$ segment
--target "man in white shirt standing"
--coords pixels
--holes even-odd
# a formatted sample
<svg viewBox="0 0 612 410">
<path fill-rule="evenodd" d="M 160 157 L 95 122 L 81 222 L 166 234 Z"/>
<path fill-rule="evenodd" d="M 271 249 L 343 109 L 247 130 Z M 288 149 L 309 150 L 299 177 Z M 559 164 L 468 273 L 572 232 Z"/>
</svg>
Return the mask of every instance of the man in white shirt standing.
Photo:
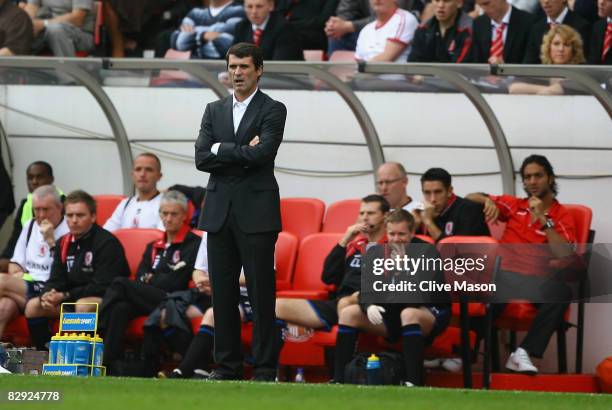
<svg viewBox="0 0 612 410">
<path fill-rule="evenodd" d="M 155 228 L 163 230 L 163 225 L 159 217 L 159 208 L 161 197 L 157 184 L 162 177 L 160 160 L 155 154 L 149 153 L 142 153 L 135 158 L 132 173 L 132 178 L 136 191 L 136 195 L 125 199 L 120 202 L 111 216 L 106 222 L 103 227 L 107 230 L 112 232 L 122 228 Z"/>
<path fill-rule="evenodd" d="M 357 41 L 355 59 L 373 62 L 406 62 L 414 35 L 418 25 L 416 17 L 409 12 L 398 8 L 396 0 L 369 0 L 377 20 L 367 24 L 361 31 Z"/>
<path fill-rule="evenodd" d="M 19 311 L 24 309 L 26 303 L 29 299 L 40 295 L 45 282 L 49 279 L 55 245 L 59 238 L 68 232 L 68 226 L 62 214 L 63 207 L 60 195 L 55 187 L 51 185 L 44 185 L 33 191 L 33 206 L 35 217 L 24 225 L 16 245 L 14 253 L 10 261 L 8 273 L 0 273 L 0 337 L 7 323 L 15 317 Z"/>
</svg>

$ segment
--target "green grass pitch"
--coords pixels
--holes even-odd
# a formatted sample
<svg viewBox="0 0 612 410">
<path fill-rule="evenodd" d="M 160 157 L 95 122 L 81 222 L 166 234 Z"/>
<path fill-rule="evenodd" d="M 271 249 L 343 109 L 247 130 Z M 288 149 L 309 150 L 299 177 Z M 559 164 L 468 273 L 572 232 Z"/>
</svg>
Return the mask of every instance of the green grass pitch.
<svg viewBox="0 0 612 410">
<path fill-rule="evenodd" d="M 111 410 L 134 409 L 156 410 L 191 409 L 247 409 L 282 410 L 305 409 L 311 410 L 328 409 L 374 410 L 409 409 L 445 409 L 488 410 L 507 409 L 518 410 L 541 409 L 569 409 L 573 410 L 612 409 L 612 395 L 491 391 L 429 388 L 349 386 L 318 384 L 295 384 L 291 383 L 269 384 L 245 382 L 209 382 L 198 380 L 138 379 L 118 378 L 94 378 L 6 375 L 0 377 L 0 409 L 52 409 L 59 408 L 85 410 Z M 61 403 L 7 403 L 6 396 L 7 391 L 59 391 L 63 394 Z"/>
</svg>

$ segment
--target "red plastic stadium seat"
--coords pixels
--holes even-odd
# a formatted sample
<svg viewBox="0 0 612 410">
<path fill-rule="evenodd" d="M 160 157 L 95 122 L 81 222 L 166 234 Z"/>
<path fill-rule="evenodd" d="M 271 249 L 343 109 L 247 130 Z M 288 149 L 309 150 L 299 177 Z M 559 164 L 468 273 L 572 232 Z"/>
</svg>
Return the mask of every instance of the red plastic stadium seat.
<svg viewBox="0 0 612 410">
<path fill-rule="evenodd" d="M 324 50 L 321 50 L 315 49 L 313 50 L 303 50 L 303 54 L 305 62 L 306 61 L 324 61 L 325 54 Z"/>
<path fill-rule="evenodd" d="M 188 73 L 178 70 L 161 70 L 158 76 L 151 78 L 150 82 L 151 86 L 159 86 L 171 83 L 178 82 L 178 83 L 183 82 L 189 80 L 190 77 Z M 176 60 L 189 60 L 191 56 L 191 51 L 180 51 L 172 49 L 168 49 L 164 57 L 165 59 Z"/>
<path fill-rule="evenodd" d="M 416 234 L 415 237 L 421 240 L 430 244 L 435 244 L 435 240 L 431 237 L 427 235 L 420 234 Z"/>
<path fill-rule="evenodd" d="M 108 219 L 112 216 L 112 214 L 118 205 L 126 196 L 122 195 L 93 195 L 96 202 L 97 210 L 96 217 L 96 221 L 98 225 L 103 226 Z"/>
<path fill-rule="evenodd" d="M 298 238 L 294 234 L 287 232 L 280 232 L 276 244 L 275 254 L 276 274 L 276 284 L 277 290 L 286 290 L 291 288 L 291 282 L 298 249 Z"/>
<path fill-rule="evenodd" d="M 347 200 L 343 200 L 332 203 L 328 208 L 326 214 L 322 232 L 337 233 L 344 233 L 349 226 L 355 224 L 358 217 L 361 201 L 360 199 L 349 199 Z"/>
<path fill-rule="evenodd" d="M 149 243 L 163 238 L 165 234 L 161 231 L 156 229 L 132 228 L 128 229 L 120 229 L 112 233 L 120 242 L 124 248 L 125 254 L 130 270 L 130 277 L 133 281 L 135 279 L 138 267 L 141 261 L 147 244 Z"/>
<path fill-rule="evenodd" d="M 310 235 L 302 240 L 299 248 L 296 266 L 292 283 L 292 289 L 277 292 L 277 297 L 301 298 L 312 299 L 326 299 L 328 295 L 328 289 L 330 288 L 321 281 L 321 275 L 325 258 L 342 237 L 342 234 L 320 233 Z"/>
<path fill-rule="evenodd" d="M 325 203 L 319 199 L 313 198 L 282 198 L 280 203 L 281 215 L 283 231 L 293 233 L 301 240 L 305 237 L 311 234 L 320 232 L 325 208 Z"/>
</svg>

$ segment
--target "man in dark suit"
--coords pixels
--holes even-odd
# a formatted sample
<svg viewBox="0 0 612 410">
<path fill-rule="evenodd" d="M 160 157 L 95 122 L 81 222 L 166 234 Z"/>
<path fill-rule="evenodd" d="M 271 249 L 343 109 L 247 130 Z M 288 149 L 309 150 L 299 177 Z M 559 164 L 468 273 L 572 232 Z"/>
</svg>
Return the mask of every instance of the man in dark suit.
<svg viewBox="0 0 612 410">
<path fill-rule="evenodd" d="M 541 64 L 540 53 L 543 38 L 553 24 L 565 24 L 575 29 L 581 35 L 586 55 L 588 44 L 590 28 L 590 24 L 578 14 L 567 8 L 567 0 L 539 0 L 546 16 L 534 24 L 531 30 L 523 63 L 530 64 Z"/>
<path fill-rule="evenodd" d="M 247 42 L 251 42 L 258 46 L 262 51 L 264 60 L 303 60 L 303 52 L 295 31 L 280 14 L 273 12 L 274 8 L 274 0 L 245 0 L 244 6 L 247 18 L 237 25 L 234 34 L 234 43 Z"/>
<path fill-rule="evenodd" d="M 590 55 L 589 53 L 588 63 L 593 65 L 598 64 L 612 65 L 612 0 L 598 0 L 597 4 L 598 8 L 598 15 L 602 18 L 594 24 L 591 38 Z"/>
<path fill-rule="evenodd" d="M 297 32 L 302 49 L 315 49 L 326 50 L 327 46 L 327 38 L 324 30 L 327 20 L 335 13 L 339 0 L 276 0 L 276 10 L 283 15 Z"/>
<path fill-rule="evenodd" d="M 520 64 L 523 60 L 530 30 L 533 23 L 533 16 L 508 4 L 506 0 L 475 0 L 485 13 L 474 20 L 474 41 L 472 51 L 472 61 L 476 63 L 503 64 Z"/>
<path fill-rule="evenodd" d="M 229 380 L 242 378 L 242 364 L 240 332 L 241 326 L 239 311 L 239 274 L 243 266 L 253 314 L 253 333 L 254 379 L 258 381 L 271 381 L 275 380 L 280 336 L 275 321 L 275 283 L 274 260 L 275 243 L 281 227 L 279 190 L 274 175 L 274 161 L 283 136 L 286 113 L 286 107 L 258 90 L 258 81 L 263 72 L 263 57 L 260 49 L 252 44 L 240 43 L 231 47 L 226 56 L 227 67 L 234 91 L 233 95 L 207 105 L 195 147 L 195 160 L 197 169 L 211 174 L 207 185 L 206 208 L 199 228 L 208 232 L 208 250 L 215 324 L 215 360 L 220 366 L 210 377 L 214 380 Z"/>
</svg>

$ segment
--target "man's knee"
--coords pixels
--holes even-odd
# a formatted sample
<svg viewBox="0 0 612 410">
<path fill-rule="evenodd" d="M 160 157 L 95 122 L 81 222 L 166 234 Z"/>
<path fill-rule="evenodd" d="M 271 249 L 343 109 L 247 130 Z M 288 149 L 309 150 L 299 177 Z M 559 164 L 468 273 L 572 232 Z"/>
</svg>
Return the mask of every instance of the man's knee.
<svg viewBox="0 0 612 410">
<path fill-rule="evenodd" d="M 42 314 L 43 309 L 41 305 L 40 298 L 32 298 L 27 302 L 24 314 L 26 318 L 31 318 L 43 316 L 43 312 Z"/>
<path fill-rule="evenodd" d="M 56 39 L 61 38 L 70 39 L 67 25 L 63 23 L 49 23 L 45 30 L 45 37 L 48 39 Z"/>
<path fill-rule="evenodd" d="M 0 300 L 0 321 L 7 321 L 12 319 L 18 312 L 18 307 L 15 301 L 11 299 L 3 296 Z"/>
<path fill-rule="evenodd" d="M 352 326 L 357 326 L 360 322 L 364 316 L 364 314 L 359 306 L 360 305 L 352 305 L 348 306 L 341 311 L 339 317 L 339 324 L 343 325 Z"/>
<path fill-rule="evenodd" d="M 401 311 L 400 317 L 402 325 L 415 324 L 419 324 L 423 325 L 423 321 L 424 317 L 423 313 L 419 309 L 413 308 L 406 308 Z"/>
<path fill-rule="evenodd" d="M 76 301 L 75 311 L 78 313 L 82 313 L 95 312 L 96 310 L 96 305 L 99 305 L 101 303 L 102 299 L 98 297 L 84 297 Z"/>
</svg>

